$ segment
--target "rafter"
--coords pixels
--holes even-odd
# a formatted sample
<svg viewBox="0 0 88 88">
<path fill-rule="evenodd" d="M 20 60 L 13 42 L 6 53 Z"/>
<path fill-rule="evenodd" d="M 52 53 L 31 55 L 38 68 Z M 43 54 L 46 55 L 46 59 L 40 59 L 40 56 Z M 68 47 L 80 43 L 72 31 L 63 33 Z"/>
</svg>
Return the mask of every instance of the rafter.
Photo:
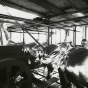
<svg viewBox="0 0 88 88">
<path fill-rule="evenodd" d="M 88 24 L 88 22 L 87 22 L 83 20 L 82 19 L 83 22 Z"/>
<path fill-rule="evenodd" d="M 75 20 L 86 18 L 88 18 L 88 16 L 81 17 L 75 18 L 64 20 L 59 21 L 55 22 L 53 22 L 49 25 L 43 24 L 38 22 L 34 22 L 33 20 L 23 18 L 11 16 L 6 15 L 2 14 L 0 14 L 0 18 L 8 19 L 19 21 L 27 21 L 31 24 L 38 25 L 46 27 L 50 26 L 51 27 L 55 27 L 51 25 L 54 25 L 52 24 L 63 22 Z M 14 21 L 14 22 L 9 21 L 11 20 L 8 21 L 0 20 L 2 22 L 8 22 L 6 23 L 10 22 L 8 23 L 18 24 Z M 84 24 L 87 25 L 88 25 L 88 24 Z M 72 26 L 67 26 L 70 27 Z M 83 23 L 82 25 L 84 25 Z M 77 26 L 79 26 L 78 24 Z"/>
<path fill-rule="evenodd" d="M 50 20 L 52 17 L 52 19 L 59 16 L 63 16 L 62 17 L 73 14 L 80 12 L 88 12 L 88 8 L 86 9 L 80 10 L 67 13 L 61 14 L 57 14 L 51 17 Z M 78 9 L 75 7 L 74 7 L 74 8 Z"/>
<path fill-rule="evenodd" d="M 67 0 L 75 9 L 79 11 L 80 9 L 69 0 Z"/>
<path fill-rule="evenodd" d="M 71 12 L 59 15 L 60 14 L 55 15 L 51 17 L 52 19 L 58 16 L 62 16 L 62 17 L 73 14 L 80 12 L 84 12 L 88 11 L 88 9 L 83 9 L 85 10 L 82 10 Z"/>
<path fill-rule="evenodd" d="M 21 5 L 19 5 L 15 3 L 5 0 L 0 0 L 0 4 L 10 7 L 18 9 L 22 11 L 29 12 L 36 14 L 42 17 L 46 17 L 46 15 L 38 11 L 33 10 L 28 8 Z"/>
<path fill-rule="evenodd" d="M 54 5 L 48 1 L 46 0 L 41 0 L 43 1 L 39 0 L 28 0 L 40 6 L 44 7 L 44 8 L 49 10 L 50 12 L 55 13 L 65 13 L 65 11 L 58 7 Z"/>
<path fill-rule="evenodd" d="M 15 22 L 18 21 L 24 21 L 25 22 L 26 21 L 32 24 L 34 24 L 44 26 L 49 26 L 49 25 L 38 23 L 40 22 L 36 22 L 32 20 L 24 18 L 17 17 L 8 15 L 0 14 L 0 18 L 8 19 L 15 20 Z"/>
<path fill-rule="evenodd" d="M 84 17 L 79 17 L 68 19 L 55 22 L 50 23 L 53 24 L 62 22 L 70 21 L 74 20 L 72 21 L 85 18 L 88 18 L 88 16 L 82 16 Z"/>
</svg>

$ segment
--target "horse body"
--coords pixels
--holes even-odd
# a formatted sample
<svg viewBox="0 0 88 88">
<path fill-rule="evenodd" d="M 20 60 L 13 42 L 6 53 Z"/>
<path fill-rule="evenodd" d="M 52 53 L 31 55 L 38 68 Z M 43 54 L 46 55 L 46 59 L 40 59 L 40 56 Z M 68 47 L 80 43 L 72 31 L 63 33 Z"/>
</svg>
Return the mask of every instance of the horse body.
<svg viewBox="0 0 88 88">
<path fill-rule="evenodd" d="M 74 49 L 76 50 L 67 55 L 69 56 L 69 57 L 67 61 L 67 66 L 66 64 L 64 69 L 66 70 L 62 70 L 62 68 L 59 68 L 60 81 L 61 81 L 62 88 L 68 88 L 72 86 L 69 84 L 73 83 L 77 88 L 83 88 L 87 87 L 88 88 L 88 50 L 84 48 L 77 48 L 79 49 Z"/>
</svg>

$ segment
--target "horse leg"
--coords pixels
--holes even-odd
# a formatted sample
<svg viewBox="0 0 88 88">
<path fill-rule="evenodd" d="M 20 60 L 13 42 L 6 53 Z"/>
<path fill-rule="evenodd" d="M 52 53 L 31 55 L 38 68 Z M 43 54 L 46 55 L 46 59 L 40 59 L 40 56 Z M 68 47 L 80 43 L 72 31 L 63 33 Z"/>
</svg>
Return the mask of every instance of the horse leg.
<svg viewBox="0 0 88 88">
<path fill-rule="evenodd" d="M 71 84 L 68 80 L 65 74 L 64 70 L 63 70 L 60 68 L 58 69 L 60 80 L 62 87 L 63 88 L 71 88 Z"/>
<path fill-rule="evenodd" d="M 74 84 L 77 88 L 85 88 L 79 81 L 77 76 L 72 72 L 69 72 L 66 68 L 65 70 L 65 74 L 68 80 Z"/>
<path fill-rule="evenodd" d="M 47 79 L 50 79 L 51 77 L 50 73 L 52 73 L 54 69 L 52 66 L 52 64 L 47 64 L 48 74 L 47 75 Z"/>
</svg>

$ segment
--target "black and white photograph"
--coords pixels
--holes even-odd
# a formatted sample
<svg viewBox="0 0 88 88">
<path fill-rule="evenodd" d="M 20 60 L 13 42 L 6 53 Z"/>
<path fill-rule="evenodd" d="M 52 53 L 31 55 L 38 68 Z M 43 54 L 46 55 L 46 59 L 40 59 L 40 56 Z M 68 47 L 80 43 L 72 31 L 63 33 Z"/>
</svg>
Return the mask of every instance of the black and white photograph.
<svg viewBox="0 0 88 88">
<path fill-rule="evenodd" d="M 88 0 L 0 0 L 0 88 L 88 88 Z"/>
</svg>

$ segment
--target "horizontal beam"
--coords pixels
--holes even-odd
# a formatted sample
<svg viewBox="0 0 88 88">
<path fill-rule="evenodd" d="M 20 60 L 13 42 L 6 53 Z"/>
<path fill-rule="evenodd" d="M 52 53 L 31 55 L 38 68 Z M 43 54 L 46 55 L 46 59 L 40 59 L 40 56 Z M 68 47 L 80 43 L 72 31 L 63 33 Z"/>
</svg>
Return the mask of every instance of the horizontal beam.
<svg viewBox="0 0 88 88">
<path fill-rule="evenodd" d="M 84 10 L 75 11 L 67 13 L 62 14 L 60 15 L 58 14 L 51 17 L 50 19 L 54 19 L 53 18 L 61 16 L 61 17 L 65 17 L 65 16 L 74 14 L 80 12 L 84 12 L 88 11 L 88 9 L 84 9 Z"/>
<path fill-rule="evenodd" d="M 46 26 L 46 27 L 50 26 L 42 23 L 36 22 L 30 19 L 22 18 L 13 16 L 2 14 L 0 14 L 0 18 L 9 19 L 17 21 L 24 21 L 25 24 L 25 21 L 31 24 L 40 25 L 41 26 Z M 17 22 L 16 21 L 16 23 L 17 23 Z"/>
<path fill-rule="evenodd" d="M 47 31 L 43 31 L 37 30 L 32 30 L 28 28 L 25 28 L 26 30 L 36 32 L 38 32 L 41 33 L 39 32 L 48 33 Z M 10 29 L 14 30 L 16 28 L 10 27 L 7 28 Z M 49 33 L 51 33 L 50 31 Z"/>
<path fill-rule="evenodd" d="M 29 32 L 32 34 L 39 34 L 48 35 L 44 33 L 39 33 L 35 32 L 37 33 L 33 32 Z M 14 31 L 10 31 L 8 32 L 20 33 L 27 33 L 25 32 L 20 32 Z"/>
<path fill-rule="evenodd" d="M 13 16 L 2 14 L 0 14 L 0 18 L 11 19 L 11 20 L 24 21 L 31 21 L 33 20 L 22 18 Z"/>
<path fill-rule="evenodd" d="M 64 30 L 75 31 L 73 30 L 61 27 L 57 27 L 55 28 L 60 28 Z M 79 32 L 81 31 L 77 31 L 75 32 Z"/>
<path fill-rule="evenodd" d="M 88 18 L 88 16 L 82 16 L 84 17 L 79 17 L 68 19 L 59 21 L 53 22 L 50 24 L 60 23 L 61 22 L 72 21 L 80 19 L 80 20 L 84 18 Z"/>
<path fill-rule="evenodd" d="M 5 21 L 7 20 L 3 21 L 5 20 L 0 20 L 1 22 L 12 23 L 13 24 L 17 24 L 16 20 L 17 21 L 26 21 L 30 23 L 31 24 L 38 25 L 46 27 L 50 27 L 48 26 L 53 27 L 54 27 L 56 26 L 52 26 L 52 24 L 57 23 L 68 21 L 80 19 L 87 18 L 88 16 L 81 17 L 69 19 L 67 20 L 65 20 L 54 22 L 49 25 L 44 24 L 42 23 L 36 22 L 32 20 L 18 17 L 12 16 L 1 14 L 0 13 L 0 18 L 9 19 L 14 20 L 14 22 L 9 21 L 11 20 Z M 88 25 L 88 24 L 81 24 L 84 25 Z M 75 25 L 78 26 L 82 26 L 80 25 Z M 73 27 L 71 26 L 66 26 L 69 27 Z M 25 24 L 25 23 L 24 22 L 24 24 Z"/>
<path fill-rule="evenodd" d="M 23 18 L 12 16 L 1 14 L 0 13 L 0 18 L 9 19 L 14 20 L 14 22 L 9 21 L 11 20 L 7 21 L 0 20 L 2 22 L 4 22 L 16 24 L 18 23 L 15 21 L 26 21 L 33 24 L 42 26 L 46 27 L 50 27 L 48 26 L 53 27 L 55 27 L 51 25 L 53 24 L 49 25 L 47 25 L 42 23 L 36 22 L 32 20 Z M 25 23 L 24 22 L 24 24 L 25 24 Z"/>
<path fill-rule="evenodd" d="M 88 25 L 88 23 L 84 24 L 81 24 L 77 25 L 67 26 L 70 27 L 79 26 L 83 26 Z"/>
<path fill-rule="evenodd" d="M 0 22 L 3 22 L 1 23 L 5 22 L 6 23 L 17 24 L 14 20 L 14 22 L 9 20 L 1 20 L 0 18 Z"/>
</svg>

